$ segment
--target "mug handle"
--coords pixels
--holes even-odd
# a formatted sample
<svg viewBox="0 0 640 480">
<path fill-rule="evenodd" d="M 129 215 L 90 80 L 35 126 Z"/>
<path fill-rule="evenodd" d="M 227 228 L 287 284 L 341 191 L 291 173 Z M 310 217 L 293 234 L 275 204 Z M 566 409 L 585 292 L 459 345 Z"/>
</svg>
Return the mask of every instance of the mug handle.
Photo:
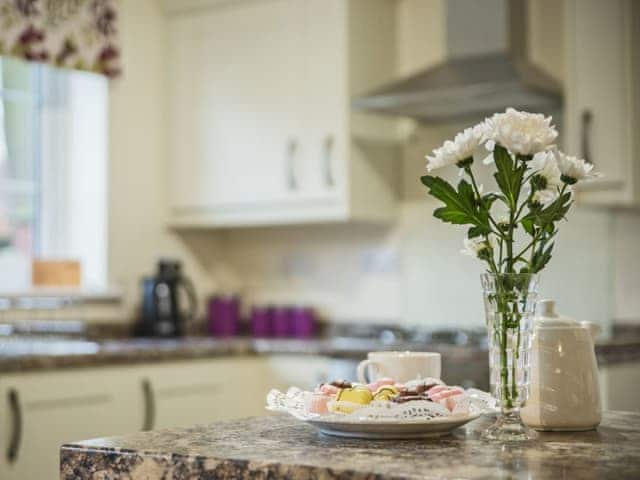
<svg viewBox="0 0 640 480">
<path fill-rule="evenodd" d="M 358 380 L 361 383 L 369 383 L 369 380 L 366 379 L 366 368 L 370 365 L 376 365 L 376 362 L 375 362 L 371 360 L 367 359 L 362 361 L 358 364 L 357 370 L 357 374 Z"/>
</svg>

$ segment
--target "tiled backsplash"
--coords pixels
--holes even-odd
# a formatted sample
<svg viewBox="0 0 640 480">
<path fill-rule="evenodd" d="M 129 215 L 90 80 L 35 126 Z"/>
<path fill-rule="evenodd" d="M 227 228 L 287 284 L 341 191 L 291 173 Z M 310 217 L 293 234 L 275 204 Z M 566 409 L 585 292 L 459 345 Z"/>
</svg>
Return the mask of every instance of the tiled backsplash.
<svg viewBox="0 0 640 480">
<path fill-rule="evenodd" d="M 295 230 L 279 229 L 266 231 L 257 236 L 245 231 L 231 233 L 226 257 L 243 280 L 243 295 L 252 302 L 307 303 L 320 305 L 323 313 L 331 319 L 355 321 L 361 319 L 398 322 L 405 324 L 422 324 L 429 327 L 477 327 L 482 325 L 483 315 L 479 276 L 482 270 L 480 263 L 459 254 L 463 232 L 442 224 L 430 215 L 434 205 L 426 200 L 403 203 L 399 222 L 387 229 L 361 227 L 307 227 Z M 612 305 L 615 265 L 626 267 L 625 262 L 613 261 L 614 253 L 624 255 L 623 249 L 613 250 L 612 220 L 607 212 L 576 209 L 569 222 L 562 229 L 553 261 L 543 275 L 541 296 L 557 298 L 560 311 L 583 320 L 594 321 L 606 326 L 611 318 L 628 305 Z M 632 275 L 626 272 L 618 272 L 617 276 Z M 627 253 L 633 245 L 624 245 Z"/>
</svg>

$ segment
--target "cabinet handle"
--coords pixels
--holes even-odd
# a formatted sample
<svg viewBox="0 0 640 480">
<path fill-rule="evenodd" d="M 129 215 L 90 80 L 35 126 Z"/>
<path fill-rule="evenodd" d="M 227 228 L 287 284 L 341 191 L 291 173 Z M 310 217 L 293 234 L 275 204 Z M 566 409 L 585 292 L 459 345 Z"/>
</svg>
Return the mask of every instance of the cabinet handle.
<svg viewBox="0 0 640 480">
<path fill-rule="evenodd" d="M 324 161 L 324 165 L 325 181 L 327 187 L 331 188 L 335 186 L 335 181 L 333 173 L 332 164 L 332 156 L 334 144 L 334 139 L 332 135 L 328 135 L 325 140 L 323 149 L 324 153 L 323 157 Z"/>
<path fill-rule="evenodd" d="M 288 143 L 287 148 L 286 175 L 287 186 L 289 190 L 297 190 L 298 186 L 295 171 L 295 163 L 298 146 L 296 139 L 291 139 Z"/>
<path fill-rule="evenodd" d="M 583 110 L 581 117 L 581 142 L 582 158 L 588 163 L 593 164 L 590 145 L 591 132 L 593 117 L 591 110 Z"/>
<path fill-rule="evenodd" d="M 18 394 L 14 388 L 8 391 L 8 397 L 10 412 L 12 426 L 11 429 L 11 435 L 7 450 L 7 460 L 10 464 L 15 462 L 18 456 L 22 435 L 22 414 Z"/>
<path fill-rule="evenodd" d="M 144 419 L 142 427 L 142 431 L 152 430 L 154 426 L 155 422 L 156 411 L 155 406 L 155 400 L 151 383 L 149 379 L 142 379 L 142 388 L 144 400 Z"/>
</svg>

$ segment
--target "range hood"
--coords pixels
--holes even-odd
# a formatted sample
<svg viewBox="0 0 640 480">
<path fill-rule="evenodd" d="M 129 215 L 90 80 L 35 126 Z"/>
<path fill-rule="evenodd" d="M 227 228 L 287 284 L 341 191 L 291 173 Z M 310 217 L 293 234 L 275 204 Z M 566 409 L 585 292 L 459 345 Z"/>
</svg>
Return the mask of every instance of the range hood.
<svg viewBox="0 0 640 480">
<path fill-rule="evenodd" d="M 352 107 L 356 110 L 366 110 L 411 117 L 426 122 L 436 122 L 457 120 L 485 115 L 510 107 L 539 112 L 552 112 L 560 108 L 562 97 L 562 87 L 556 80 L 534 65 L 528 58 L 528 5 L 526 0 L 442 0 L 446 25 L 446 60 L 412 76 L 352 100 Z"/>
</svg>

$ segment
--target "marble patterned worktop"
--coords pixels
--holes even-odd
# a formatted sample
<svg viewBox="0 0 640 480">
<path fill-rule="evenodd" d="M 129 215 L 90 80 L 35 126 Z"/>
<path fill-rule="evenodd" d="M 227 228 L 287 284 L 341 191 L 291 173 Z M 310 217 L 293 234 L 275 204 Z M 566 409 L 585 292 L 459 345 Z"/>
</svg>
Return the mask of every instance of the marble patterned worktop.
<svg viewBox="0 0 640 480">
<path fill-rule="evenodd" d="M 0 373 L 24 372 L 40 370 L 115 365 L 207 358 L 219 356 L 240 355 L 289 354 L 322 355 L 333 357 L 361 359 L 370 351 L 384 350 L 419 351 L 426 350 L 439 352 L 451 359 L 461 362 L 472 362 L 479 357 L 486 358 L 486 348 L 478 345 L 454 345 L 443 343 L 428 343 L 413 341 L 404 341 L 389 343 L 374 339 L 343 338 L 339 337 L 306 340 L 284 339 L 261 339 L 241 338 L 221 339 L 194 336 L 172 339 L 135 338 L 111 340 L 40 340 L 35 341 L 7 339 L 0 338 Z M 596 351 L 600 365 L 629 362 L 640 362 L 640 337 L 633 337 L 625 339 L 612 339 L 596 345 Z"/>
<path fill-rule="evenodd" d="M 640 478 L 640 413 L 605 412 L 602 424 L 596 431 L 576 433 L 542 433 L 536 441 L 526 444 L 504 445 L 487 443 L 479 439 L 479 432 L 491 420 L 482 418 L 454 431 L 453 435 L 438 439 L 403 441 L 378 441 L 334 438 L 321 435 L 312 427 L 289 417 L 274 416 L 216 423 L 206 426 L 148 432 L 119 437 L 89 440 L 63 445 L 61 449 L 61 480 L 106 479 L 149 480 L 165 478 L 181 479 L 238 479 L 251 478 L 288 479 L 383 479 L 512 478 L 545 479 L 574 478 L 579 479 Z"/>
</svg>

